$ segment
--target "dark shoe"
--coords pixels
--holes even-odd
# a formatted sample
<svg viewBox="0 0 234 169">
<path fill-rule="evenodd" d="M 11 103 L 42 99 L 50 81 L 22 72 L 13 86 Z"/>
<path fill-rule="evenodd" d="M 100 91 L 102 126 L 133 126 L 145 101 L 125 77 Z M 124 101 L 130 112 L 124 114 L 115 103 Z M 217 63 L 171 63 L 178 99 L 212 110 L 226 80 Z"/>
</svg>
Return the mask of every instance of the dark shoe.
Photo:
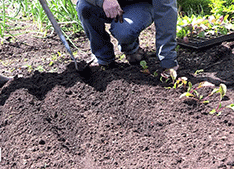
<svg viewBox="0 0 234 169">
<path fill-rule="evenodd" d="M 137 50 L 138 51 L 133 54 L 127 55 L 126 53 L 126 58 L 130 64 L 138 64 L 142 59 L 143 61 L 143 59 L 145 56 L 145 51 L 141 48 L 140 48 Z"/>
<path fill-rule="evenodd" d="M 0 75 L 0 87 L 1 87 L 8 81 L 12 79 L 7 77 L 6 77 L 2 75 Z"/>
</svg>

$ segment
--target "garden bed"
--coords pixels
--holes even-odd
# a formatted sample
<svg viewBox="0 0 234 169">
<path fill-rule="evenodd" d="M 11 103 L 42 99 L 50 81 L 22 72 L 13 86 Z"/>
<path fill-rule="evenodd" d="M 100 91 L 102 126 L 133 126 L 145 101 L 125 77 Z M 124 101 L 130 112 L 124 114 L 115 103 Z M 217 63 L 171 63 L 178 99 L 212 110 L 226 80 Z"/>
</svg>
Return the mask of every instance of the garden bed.
<svg viewBox="0 0 234 169">
<path fill-rule="evenodd" d="M 48 37 L 43 39 L 37 38 L 31 34 L 25 34 L 18 37 L 17 41 L 11 40 L 4 42 L 0 47 L 0 57 L 1 61 L 0 68 L 2 74 L 16 77 L 0 88 L 0 137 L 1 159 L 0 165 L 2 169 L 13 168 L 74 168 L 78 169 L 91 168 L 99 169 L 142 168 L 234 168 L 234 112 L 230 109 L 224 109 L 220 115 L 208 113 L 219 104 L 219 94 L 212 97 L 209 104 L 202 104 L 197 99 L 179 98 L 184 91 L 183 88 L 169 89 L 172 85 L 161 81 L 159 76 L 153 77 L 154 72 L 161 73 L 159 61 L 155 56 L 155 29 L 152 25 L 140 35 L 141 47 L 147 50 L 148 54 L 146 60 L 149 70 L 151 74 L 144 74 L 140 65 L 129 65 L 117 49 L 117 42 L 112 38 L 117 56 L 118 67 L 110 70 L 104 70 L 97 67 L 91 67 L 92 75 L 88 78 L 83 78 L 76 70 L 62 43 L 57 36 Z M 223 107 L 234 103 L 234 73 L 233 42 L 224 42 L 224 43 L 204 49 L 177 48 L 179 66 L 178 77 L 187 77 L 194 87 L 203 81 L 209 81 L 218 87 L 222 82 L 228 86 L 227 93 L 222 102 Z M 80 48 L 75 55 L 79 64 L 90 59 L 89 44 L 84 34 L 80 33 L 72 37 L 73 42 Z M 206 88 L 198 91 L 205 96 L 213 89 Z"/>
</svg>

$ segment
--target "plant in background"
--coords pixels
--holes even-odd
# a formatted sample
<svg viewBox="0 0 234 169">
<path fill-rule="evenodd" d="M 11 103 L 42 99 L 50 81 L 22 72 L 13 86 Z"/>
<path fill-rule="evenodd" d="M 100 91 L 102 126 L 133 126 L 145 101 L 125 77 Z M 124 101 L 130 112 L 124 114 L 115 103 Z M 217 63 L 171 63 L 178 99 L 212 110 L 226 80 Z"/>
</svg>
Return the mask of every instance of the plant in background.
<svg viewBox="0 0 234 169">
<path fill-rule="evenodd" d="M 204 16 L 197 16 L 193 15 L 190 17 L 186 16 L 182 16 L 178 18 L 177 27 L 177 36 L 179 39 L 183 39 L 184 42 L 189 42 L 189 39 L 198 38 L 211 38 L 216 37 L 221 35 L 225 35 L 234 30 L 233 20 L 228 19 L 230 15 L 226 15 L 214 14 L 213 15 L 202 17 Z"/>
<path fill-rule="evenodd" d="M 210 0 L 209 6 L 211 9 L 211 11 L 210 12 L 214 14 L 227 15 L 229 15 L 230 18 L 234 17 L 233 16 L 234 7 L 233 0 Z"/>
</svg>

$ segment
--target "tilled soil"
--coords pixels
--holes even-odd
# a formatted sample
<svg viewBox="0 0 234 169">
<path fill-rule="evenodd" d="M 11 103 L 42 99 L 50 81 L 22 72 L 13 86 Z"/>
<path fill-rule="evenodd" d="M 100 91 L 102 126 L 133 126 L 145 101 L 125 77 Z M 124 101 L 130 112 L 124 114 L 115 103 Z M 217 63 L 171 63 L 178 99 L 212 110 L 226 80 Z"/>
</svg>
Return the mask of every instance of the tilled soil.
<svg viewBox="0 0 234 169">
<path fill-rule="evenodd" d="M 20 35 L 16 41 L 9 39 L 0 45 L 1 74 L 15 77 L 0 89 L 0 128 L 1 168 L 64 168 L 85 169 L 156 168 L 234 168 L 234 110 L 223 108 L 220 114 L 209 114 L 210 111 L 219 105 L 219 93 L 207 98 L 210 102 L 206 105 L 196 98 L 180 98 L 181 94 L 185 92 L 187 88 L 180 87 L 175 90 L 170 82 L 162 82 L 159 75 L 154 77 L 154 72 L 160 75 L 161 70 L 158 59 L 155 58 L 154 35 L 155 30 L 153 25 L 140 34 L 141 46 L 149 53 L 145 58 L 151 74 L 144 74 L 140 65 L 129 65 L 121 53 L 117 51 L 117 41 L 112 38 L 115 48 L 118 66 L 107 70 L 97 67 L 90 67 L 91 74 L 84 76 L 75 70 L 74 64 L 57 36 L 51 36 L 41 39 L 30 34 Z M 234 103 L 234 61 L 233 52 L 234 42 L 226 42 L 201 50 L 177 47 L 179 66 L 178 77 L 187 77 L 195 89 L 200 82 L 207 81 L 213 83 L 217 89 L 222 82 L 228 86 L 227 95 L 220 101 L 223 107 Z M 73 42 L 78 46 L 79 50 L 74 49 L 76 58 L 81 68 L 90 58 L 89 44 L 84 34 L 80 33 L 73 36 Z M 198 93 L 206 97 L 214 88 L 207 87 L 198 89 Z"/>
</svg>

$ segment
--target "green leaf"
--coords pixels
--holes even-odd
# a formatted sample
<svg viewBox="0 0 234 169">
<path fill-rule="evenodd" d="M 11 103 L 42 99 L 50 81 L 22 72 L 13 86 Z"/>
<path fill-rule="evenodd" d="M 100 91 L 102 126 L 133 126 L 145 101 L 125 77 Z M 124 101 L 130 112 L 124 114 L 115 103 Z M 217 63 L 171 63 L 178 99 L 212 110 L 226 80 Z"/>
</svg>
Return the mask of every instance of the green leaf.
<svg viewBox="0 0 234 169">
<path fill-rule="evenodd" d="M 231 104 L 225 107 L 232 109 L 234 112 L 234 104 Z"/>
<path fill-rule="evenodd" d="M 143 69 L 147 69 L 148 68 L 147 64 L 145 60 L 143 60 L 140 62 L 140 66 L 141 65 Z"/>
<path fill-rule="evenodd" d="M 216 110 L 214 109 L 210 111 L 209 114 L 214 115 L 212 114 L 216 113 Z"/>
<path fill-rule="evenodd" d="M 183 93 L 180 97 L 181 98 L 186 96 L 187 97 L 196 97 L 194 95 L 188 92 Z"/>
<path fill-rule="evenodd" d="M 188 83 L 189 86 L 187 91 L 190 92 L 192 88 L 192 84 L 193 83 L 189 82 Z"/>
<path fill-rule="evenodd" d="M 219 88 L 220 92 L 221 95 L 220 96 L 222 101 L 222 98 L 226 95 L 227 89 L 226 85 L 224 84 L 220 84 L 220 90 Z"/>
<path fill-rule="evenodd" d="M 220 90 L 216 88 L 214 89 L 213 90 L 209 96 L 211 96 L 215 93 L 218 93 Z"/>
<path fill-rule="evenodd" d="M 217 116 L 221 115 L 221 111 L 217 113 L 216 116 Z"/>
<path fill-rule="evenodd" d="M 205 87 L 214 87 L 215 85 L 209 82 L 205 81 L 200 83 L 199 84 L 198 88 Z"/>
<path fill-rule="evenodd" d="M 159 76 L 158 75 L 157 71 L 155 71 L 153 76 L 155 77 Z"/>
<path fill-rule="evenodd" d="M 208 104 L 209 102 L 209 100 L 206 100 L 201 103 Z"/>
<path fill-rule="evenodd" d="M 220 109 L 222 106 L 220 102 L 219 105 L 218 109 Z"/>
<path fill-rule="evenodd" d="M 176 70 L 172 69 L 170 69 L 170 75 L 174 83 L 174 81 L 175 81 L 177 77 L 177 73 Z"/>
</svg>

